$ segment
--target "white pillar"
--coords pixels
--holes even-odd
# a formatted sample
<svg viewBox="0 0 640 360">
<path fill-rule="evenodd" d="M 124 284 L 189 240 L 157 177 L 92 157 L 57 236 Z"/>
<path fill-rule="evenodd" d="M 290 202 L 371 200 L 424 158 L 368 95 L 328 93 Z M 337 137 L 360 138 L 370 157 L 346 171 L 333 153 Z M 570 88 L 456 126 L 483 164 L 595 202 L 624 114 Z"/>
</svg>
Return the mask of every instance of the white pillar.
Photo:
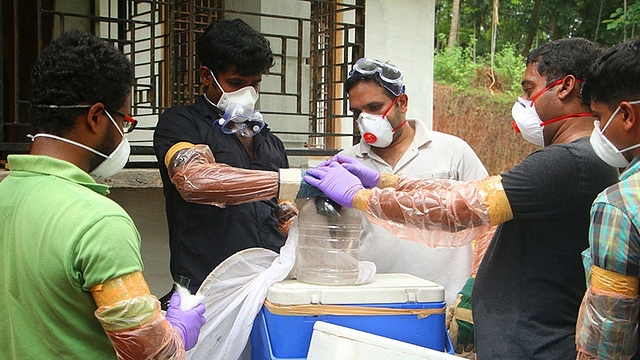
<svg viewBox="0 0 640 360">
<path fill-rule="evenodd" d="M 365 56 L 383 61 L 389 61 L 404 71 L 404 82 L 407 88 L 406 92 L 409 98 L 409 103 L 407 115 L 407 119 L 419 119 L 425 122 L 432 129 L 433 111 L 433 75 L 435 0 L 366 0 L 365 41 Z"/>
</svg>

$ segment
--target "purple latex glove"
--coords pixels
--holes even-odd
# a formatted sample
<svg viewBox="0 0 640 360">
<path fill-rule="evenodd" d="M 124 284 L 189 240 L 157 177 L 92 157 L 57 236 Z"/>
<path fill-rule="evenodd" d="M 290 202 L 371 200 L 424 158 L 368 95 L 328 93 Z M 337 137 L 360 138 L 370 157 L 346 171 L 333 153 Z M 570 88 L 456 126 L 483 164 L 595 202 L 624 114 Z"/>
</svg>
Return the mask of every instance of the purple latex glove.
<svg viewBox="0 0 640 360">
<path fill-rule="evenodd" d="M 357 191 L 364 188 L 359 178 L 352 174 L 340 164 L 337 162 L 332 162 L 328 165 L 307 169 L 304 179 L 307 183 L 318 188 L 327 196 L 342 206 L 352 208 L 353 199 Z"/>
<path fill-rule="evenodd" d="M 205 305 L 200 303 L 190 310 L 184 311 L 180 309 L 181 298 L 178 292 L 174 292 L 170 300 L 169 306 L 166 312 L 165 316 L 174 329 L 176 329 L 182 338 L 185 350 L 189 350 L 195 346 L 198 340 L 201 327 L 204 325 L 206 320 L 203 315 L 205 311 Z"/>
<path fill-rule="evenodd" d="M 370 168 L 366 166 L 354 158 L 339 154 L 334 156 L 332 160 L 333 160 L 339 163 L 346 169 L 351 173 L 359 178 L 363 186 L 368 189 L 376 187 L 380 178 L 380 172 L 376 170 Z"/>
</svg>

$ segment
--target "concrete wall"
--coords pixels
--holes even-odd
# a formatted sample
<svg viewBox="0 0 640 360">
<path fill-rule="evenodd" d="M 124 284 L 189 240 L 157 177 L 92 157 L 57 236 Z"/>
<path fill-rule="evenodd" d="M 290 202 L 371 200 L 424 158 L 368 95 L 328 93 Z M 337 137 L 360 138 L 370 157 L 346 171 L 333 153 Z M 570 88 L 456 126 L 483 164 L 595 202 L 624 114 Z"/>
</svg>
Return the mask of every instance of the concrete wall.
<svg viewBox="0 0 640 360">
<path fill-rule="evenodd" d="M 433 76 L 435 0 L 366 0 L 365 39 L 365 56 L 374 58 L 392 63 L 404 71 L 404 81 L 409 99 L 409 105 L 407 115 L 408 119 L 419 119 L 425 122 L 432 129 L 433 105 Z"/>
<path fill-rule="evenodd" d="M 152 294 L 161 297 L 171 289 L 172 281 L 169 269 L 169 258 L 168 231 L 165 213 L 164 196 L 161 188 L 112 188 L 109 197 L 121 205 L 129 214 L 132 218 L 141 235 L 141 250 L 144 267 L 143 273 L 149 285 Z"/>
</svg>

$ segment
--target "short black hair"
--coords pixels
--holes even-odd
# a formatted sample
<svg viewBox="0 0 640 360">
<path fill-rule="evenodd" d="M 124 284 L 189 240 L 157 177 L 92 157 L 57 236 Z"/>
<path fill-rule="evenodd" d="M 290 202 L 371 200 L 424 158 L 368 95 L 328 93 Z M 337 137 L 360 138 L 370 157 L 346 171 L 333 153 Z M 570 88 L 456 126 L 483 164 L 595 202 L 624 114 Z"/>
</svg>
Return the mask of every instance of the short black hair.
<svg viewBox="0 0 640 360">
<path fill-rule="evenodd" d="M 589 67 L 602 52 L 604 50 L 596 43 L 583 38 L 568 38 L 553 41 L 543 44 L 528 54 L 526 61 L 526 65 L 537 63 L 537 69 L 538 73 L 547 78 L 547 85 L 568 75 L 573 75 L 578 79 L 583 81 L 588 71 Z"/>
<path fill-rule="evenodd" d="M 202 35 L 196 41 L 197 56 L 201 65 L 206 66 L 216 75 L 227 70 L 232 66 L 236 66 L 236 73 L 245 76 L 267 73 L 274 64 L 274 60 L 269 41 L 261 34 L 239 19 L 221 20 L 212 22 Z"/>
<path fill-rule="evenodd" d="M 75 125 L 75 118 L 88 109 L 65 109 L 45 107 L 44 105 L 92 105 L 101 101 L 107 109 L 118 109 L 122 107 L 130 94 L 134 83 L 134 67 L 126 56 L 107 41 L 98 38 L 88 33 L 73 30 L 64 33 L 45 48 L 32 69 L 30 81 L 30 120 L 34 132 L 45 132 L 63 136 Z"/>
<path fill-rule="evenodd" d="M 582 99 L 587 105 L 592 101 L 604 103 L 611 109 L 615 109 L 623 101 L 631 101 L 640 100 L 640 38 L 634 38 L 611 48 L 605 52 L 594 62 L 590 68 L 582 90 Z"/>
</svg>

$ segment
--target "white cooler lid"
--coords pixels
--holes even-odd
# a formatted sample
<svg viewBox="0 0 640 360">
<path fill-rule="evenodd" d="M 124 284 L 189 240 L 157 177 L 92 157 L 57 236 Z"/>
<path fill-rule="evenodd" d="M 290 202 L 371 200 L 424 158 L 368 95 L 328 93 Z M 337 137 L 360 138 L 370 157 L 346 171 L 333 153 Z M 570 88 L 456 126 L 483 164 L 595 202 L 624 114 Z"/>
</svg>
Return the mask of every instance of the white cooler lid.
<svg viewBox="0 0 640 360">
<path fill-rule="evenodd" d="M 376 274 L 371 282 L 367 284 L 350 286 L 329 286 L 309 284 L 290 279 L 275 283 L 269 287 L 266 300 L 279 305 L 326 304 L 359 304 L 382 303 L 433 302 L 444 302 L 444 287 L 433 282 L 408 274 Z"/>
</svg>

